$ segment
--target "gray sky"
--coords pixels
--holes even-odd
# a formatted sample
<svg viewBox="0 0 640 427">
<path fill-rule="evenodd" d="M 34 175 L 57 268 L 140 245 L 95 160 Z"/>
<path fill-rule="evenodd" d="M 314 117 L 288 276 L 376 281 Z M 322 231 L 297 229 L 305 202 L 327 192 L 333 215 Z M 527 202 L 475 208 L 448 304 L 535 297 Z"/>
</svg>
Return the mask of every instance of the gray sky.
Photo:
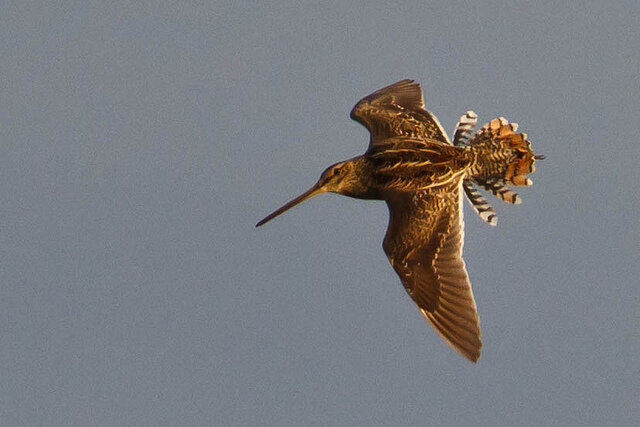
<svg viewBox="0 0 640 427">
<path fill-rule="evenodd" d="M 640 307 L 639 136 L 640 7 L 638 2 L 370 2 L 249 2 L 191 2 L 3 2 L 0 18 L 0 420 L 2 426 L 71 425 L 524 425 L 631 425 L 640 418 Z M 369 134 L 347 116 L 357 99 L 407 76 L 422 83 L 427 104 L 449 132 L 465 109 L 475 109 L 482 122 L 503 114 L 530 135 L 535 152 L 545 154 L 519 207 L 492 200 L 500 219 L 496 229 L 487 226 L 467 208 L 465 257 L 481 316 L 484 345 L 481 361 L 473 366 L 443 343 L 415 308 L 380 249 L 388 216 L 384 203 L 321 195 L 257 230 L 255 222 L 314 183 L 325 166 L 364 152 Z"/>
</svg>

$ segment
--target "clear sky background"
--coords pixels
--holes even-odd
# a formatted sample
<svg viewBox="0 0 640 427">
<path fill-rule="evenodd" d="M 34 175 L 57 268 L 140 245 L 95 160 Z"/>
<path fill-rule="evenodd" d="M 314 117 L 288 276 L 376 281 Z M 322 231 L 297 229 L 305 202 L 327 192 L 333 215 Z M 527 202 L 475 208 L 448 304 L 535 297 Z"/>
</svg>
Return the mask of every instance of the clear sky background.
<svg viewBox="0 0 640 427">
<path fill-rule="evenodd" d="M 84 0 L 52 2 L 6 1 L 0 11 L 0 418 L 1 426 L 241 425 L 630 426 L 640 420 L 640 199 L 638 193 L 640 150 L 640 4 L 636 2 L 483 1 L 401 2 L 377 1 L 175 1 L 113 2 Z M 460 357 L 435 334 L 409 299 L 380 247 L 388 218 L 385 203 L 322 194 L 257 230 L 254 223 L 313 184 L 326 166 L 365 151 L 368 132 L 347 115 L 359 98 L 405 77 L 421 82 L 428 107 L 450 133 L 461 113 L 473 108 L 483 122 L 504 114 L 528 133 L 536 152 L 548 156 L 533 176 L 534 186 L 521 192 L 523 204 L 513 207 L 492 199 L 499 216 L 498 228 L 487 227 L 467 206 L 465 258 L 480 312 L 485 349 L 477 366 Z"/>
</svg>

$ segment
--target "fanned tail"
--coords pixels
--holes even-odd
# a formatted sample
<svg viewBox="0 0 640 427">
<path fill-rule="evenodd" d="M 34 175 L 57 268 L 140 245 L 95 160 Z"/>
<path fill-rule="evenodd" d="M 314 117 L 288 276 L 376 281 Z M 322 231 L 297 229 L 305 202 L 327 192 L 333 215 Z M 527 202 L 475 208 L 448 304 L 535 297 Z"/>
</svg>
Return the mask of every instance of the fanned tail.
<svg viewBox="0 0 640 427">
<path fill-rule="evenodd" d="M 469 142 L 469 146 L 473 147 L 478 154 L 476 167 L 470 174 L 472 179 L 490 181 L 500 184 L 519 186 L 529 186 L 533 182 L 526 176 L 535 170 L 535 161 L 536 157 L 531 149 L 526 133 L 516 133 L 518 127 L 517 123 L 509 123 L 505 118 L 501 117 L 492 120 L 483 126 Z"/>
<path fill-rule="evenodd" d="M 476 163 L 469 173 L 464 182 L 465 193 L 476 211 L 482 219 L 494 226 L 497 219 L 491 207 L 471 185 L 475 184 L 508 203 L 517 204 L 521 203 L 521 197 L 507 186 L 529 186 L 533 183 L 527 175 L 535 171 L 535 159 L 543 159 L 545 156 L 536 156 L 531 149 L 526 133 L 516 133 L 518 127 L 517 123 L 511 123 L 502 117 L 496 118 L 487 123 L 473 136 L 469 137 L 477 119 L 474 112 L 468 112 L 459 119 L 454 136 L 454 144 L 460 146 L 470 146 L 476 153 Z"/>
</svg>

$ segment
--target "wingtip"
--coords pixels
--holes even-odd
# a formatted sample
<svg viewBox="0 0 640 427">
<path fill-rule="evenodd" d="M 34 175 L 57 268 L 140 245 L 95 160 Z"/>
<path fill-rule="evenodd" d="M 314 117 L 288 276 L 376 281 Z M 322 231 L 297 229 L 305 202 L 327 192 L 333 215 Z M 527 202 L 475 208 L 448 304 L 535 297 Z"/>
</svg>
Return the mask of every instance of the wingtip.
<svg viewBox="0 0 640 427">
<path fill-rule="evenodd" d="M 477 364 L 481 356 L 481 347 L 476 349 L 472 352 L 469 351 L 464 349 L 453 346 L 451 347 L 460 355 L 469 361 L 474 364 Z"/>
<path fill-rule="evenodd" d="M 475 364 L 478 363 L 479 360 L 481 356 L 482 344 L 482 342 L 480 342 L 479 347 L 473 350 L 475 351 L 471 352 L 466 352 L 461 354 L 471 362 Z"/>
<path fill-rule="evenodd" d="M 475 364 L 478 363 L 479 360 L 481 356 L 482 342 L 480 342 L 478 347 L 473 349 L 470 351 L 467 349 L 458 348 L 454 347 L 455 350 L 464 357 L 471 362 Z"/>
</svg>

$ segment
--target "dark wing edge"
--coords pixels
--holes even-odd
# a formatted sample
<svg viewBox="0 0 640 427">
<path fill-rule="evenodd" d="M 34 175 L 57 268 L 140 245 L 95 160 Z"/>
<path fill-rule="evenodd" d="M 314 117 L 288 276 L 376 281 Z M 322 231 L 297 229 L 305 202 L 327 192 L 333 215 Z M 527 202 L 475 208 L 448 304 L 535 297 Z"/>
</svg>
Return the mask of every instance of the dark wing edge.
<svg viewBox="0 0 640 427">
<path fill-rule="evenodd" d="M 371 134 L 370 148 L 378 142 L 390 137 L 401 136 L 414 136 L 430 138 L 444 143 L 451 144 L 444 129 L 435 116 L 424 108 L 423 92 L 419 83 L 409 79 L 405 79 L 385 87 L 361 99 L 353 108 L 350 114 L 351 118 L 365 126 Z"/>
<path fill-rule="evenodd" d="M 390 213 L 390 221 L 383 247 L 393 267 L 400 277 L 407 291 L 423 315 L 441 337 L 456 351 L 474 363 L 479 359 L 482 345 L 481 334 L 477 309 L 462 254 L 464 227 L 462 215 L 462 194 L 459 181 L 450 191 L 448 201 L 443 203 L 442 194 L 427 193 L 416 202 L 412 202 L 410 197 L 404 197 L 404 202 L 394 201 L 388 202 Z"/>
</svg>

